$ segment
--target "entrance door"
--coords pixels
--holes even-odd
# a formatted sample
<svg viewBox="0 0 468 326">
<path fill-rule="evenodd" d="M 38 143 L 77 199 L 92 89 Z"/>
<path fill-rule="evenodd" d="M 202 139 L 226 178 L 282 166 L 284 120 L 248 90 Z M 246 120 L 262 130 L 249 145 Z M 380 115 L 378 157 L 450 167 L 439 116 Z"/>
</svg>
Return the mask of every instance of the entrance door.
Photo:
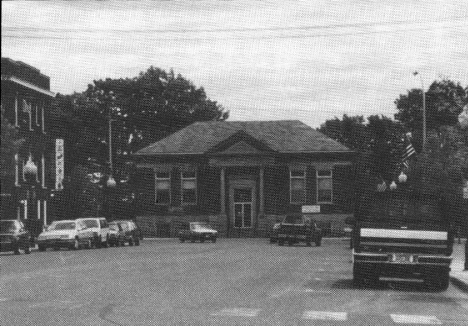
<svg viewBox="0 0 468 326">
<path fill-rule="evenodd" d="M 234 206 L 234 228 L 252 228 L 253 212 L 253 203 L 252 188 L 233 188 Z"/>
<path fill-rule="evenodd" d="M 236 234 L 235 230 L 245 230 L 250 232 L 255 226 L 256 210 L 256 188 L 254 180 L 241 180 L 238 179 L 234 180 L 230 180 L 229 191 L 230 211 L 229 215 L 231 220 L 230 226 Z"/>
</svg>

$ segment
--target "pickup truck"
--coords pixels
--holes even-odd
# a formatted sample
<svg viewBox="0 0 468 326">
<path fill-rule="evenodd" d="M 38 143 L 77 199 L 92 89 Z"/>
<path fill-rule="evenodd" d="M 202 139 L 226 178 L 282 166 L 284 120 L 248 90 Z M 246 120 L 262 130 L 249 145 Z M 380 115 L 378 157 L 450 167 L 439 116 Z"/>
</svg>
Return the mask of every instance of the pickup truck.
<svg viewBox="0 0 468 326">
<path fill-rule="evenodd" d="M 288 214 L 284 219 L 279 225 L 277 229 L 277 240 L 279 246 L 283 246 L 286 241 L 290 246 L 296 243 L 303 242 L 309 247 L 313 241 L 317 246 L 321 246 L 322 234 L 321 229 L 317 227 L 315 221 L 300 214 Z"/>
<path fill-rule="evenodd" d="M 450 217 L 446 213 L 444 201 L 439 196 L 430 196 L 413 191 L 402 189 L 392 191 L 376 192 L 364 202 L 360 202 L 359 208 L 355 213 L 356 222 L 354 227 L 353 238 L 354 249 L 353 256 L 353 276 L 355 285 L 360 286 L 378 281 L 380 277 L 422 279 L 430 289 L 445 290 L 449 284 L 449 275 L 453 242 L 453 232 L 451 232 Z"/>
</svg>

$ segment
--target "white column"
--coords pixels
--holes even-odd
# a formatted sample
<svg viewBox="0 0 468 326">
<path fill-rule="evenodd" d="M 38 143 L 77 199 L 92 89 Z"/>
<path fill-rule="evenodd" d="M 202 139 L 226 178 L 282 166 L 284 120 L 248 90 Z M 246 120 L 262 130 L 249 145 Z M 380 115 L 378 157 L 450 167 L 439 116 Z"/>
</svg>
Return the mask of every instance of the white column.
<svg viewBox="0 0 468 326">
<path fill-rule="evenodd" d="M 224 215 L 226 214 L 225 203 L 225 168 L 223 167 L 221 168 L 220 181 L 221 187 L 220 192 L 220 196 L 221 214 Z"/>
<path fill-rule="evenodd" d="M 17 154 L 15 154 L 15 186 L 19 186 L 19 155 Z"/>
<path fill-rule="evenodd" d="M 15 108 L 15 126 L 18 127 L 18 94 L 15 95 L 15 100 L 14 104 Z"/>
<path fill-rule="evenodd" d="M 27 107 L 28 105 L 29 117 L 29 129 L 30 131 L 34 130 L 32 128 L 32 103 L 26 103 Z"/>
<path fill-rule="evenodd" d="M 24 202 L 24 217 L 25 221 L 27 219 L 28 211 L 28 199 L 25 199 Z"/>
<path fill-rule="evenodd" d="M 40 220 L 41 218 L 41 205 L 40 200 L 37 200 L 37 219 Z"/>
<path fill-rule="evenodd" d="M 43 202 L 43 213 L 44 225 L 47 225 L 47 202 L 45 199 Z"/>
<path fill-rule="evenodd" d="M 45 107 L 44 102 L 41 102 L 41 109 L 42 125 L 42 132 L 45 133 L 45 124 L 44 113 Z"/>
<path fill-rule="evenodd" d="M 42 176 L 41 178 L 41 182 L 42 188 L 45 188 L 45 160 L 44 153 L 42 153 L 41 162 L 42 171 L 41 176 Z"/>
</svg>

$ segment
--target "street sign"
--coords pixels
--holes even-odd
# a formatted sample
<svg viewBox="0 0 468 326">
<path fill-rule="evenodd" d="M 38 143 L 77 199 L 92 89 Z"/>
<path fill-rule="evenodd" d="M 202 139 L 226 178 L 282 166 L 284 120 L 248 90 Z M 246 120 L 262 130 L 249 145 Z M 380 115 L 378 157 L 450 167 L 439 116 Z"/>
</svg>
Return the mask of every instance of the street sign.
<svg viewBox="0 0 468 326">
<path fill-rule="evenodd" d="M 320 213 L 320 205 L 303 205 L 302 208 L 302 213 Z"/>
</svg>

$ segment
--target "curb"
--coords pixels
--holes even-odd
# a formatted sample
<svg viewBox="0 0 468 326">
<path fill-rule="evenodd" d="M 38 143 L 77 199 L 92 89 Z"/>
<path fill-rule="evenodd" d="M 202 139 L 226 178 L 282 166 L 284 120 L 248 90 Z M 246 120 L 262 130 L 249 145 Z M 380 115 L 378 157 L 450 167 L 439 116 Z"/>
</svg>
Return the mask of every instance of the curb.
<svg viewBox="0 0 468 326">
<path fill-rule="evenodd" d="M 450 280 L 453 285 L 454 285 L 462 291 L 466 293 L 468 293 L 468 284 L 460 279 L 456 277 L 452 276 L 450 276 Z"/>
</svg>

